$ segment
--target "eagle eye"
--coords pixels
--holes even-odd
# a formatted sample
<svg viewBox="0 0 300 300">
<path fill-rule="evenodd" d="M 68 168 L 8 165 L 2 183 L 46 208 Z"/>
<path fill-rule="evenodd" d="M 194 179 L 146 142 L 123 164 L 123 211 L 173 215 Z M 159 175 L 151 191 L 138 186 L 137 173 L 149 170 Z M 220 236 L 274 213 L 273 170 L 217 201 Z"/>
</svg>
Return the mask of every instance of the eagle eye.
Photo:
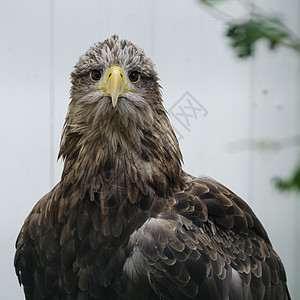
<svg viewBox="0 0 300 300">
<path fill-rule="evenodd" d="M 140 74 L 139 72 L 134 70 L 135 71 L 131 71 L 128 76 L 131 82 L 133 83 L 137 82 L 140 78 Z"/>
<path fill-rule="evenodd" d="M 100 70 L 91 70 L 90 74 L 90 78 L 94 81 L 96 82 L 100 80 L 102 74 Z"/>
</svg>

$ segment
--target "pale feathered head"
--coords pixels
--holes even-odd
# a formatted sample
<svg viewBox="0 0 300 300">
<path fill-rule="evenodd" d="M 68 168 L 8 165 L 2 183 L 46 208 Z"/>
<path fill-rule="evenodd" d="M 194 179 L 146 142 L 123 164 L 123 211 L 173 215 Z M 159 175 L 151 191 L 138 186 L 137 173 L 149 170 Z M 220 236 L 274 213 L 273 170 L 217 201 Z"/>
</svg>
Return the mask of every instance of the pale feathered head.
<svg viewBox="0 0 300 300">
<path fill-rule="evenodd" d="M 104 131 L 108 130 L 107 134 L 111 134 L 111 130 L 116 129 L 114 125 L 118 126 L 118 132 L 123 126 L 127 130 L 131 131 L 130 125 L 142 129 L 151 127 L 158 121 L 154 119 L 158 113 L 164 112 L 161 99 L 160 88 L 158 81 L 158 77 L 151 60 L 147 58 L 143 50 L 128 41 L 120 39 L 116 34 L 103 42 L 94 44 L 85 54 L 81 56 L 71 75 L 72 88 L 71 89 L 71 96 L 72 100 L 69 111 L 69 117 L 74 117 L 73 122 L 74 126 L 85 123 L 93 127 L 96 131 L 89 129 L 89 133 L 96 134 L 97 130 L 95 126 L 100 126 Z M 71 111 L 71 106 L 74 111 Z"/>
<path fill-rule="evenodd" d="M 71 75 L 73 85 L 71 92 L 71 96 L 74 101 L 80 98 L 85 97 L 101 99 L 102 104 L 108 101 L 112 103 L 113 108 L 122 109 L 138 107 L 142 106 L 139 102 L 152 99 L 154 94 L 159 92 L 158 77 L 151 60 L 145 56 L 144 51 L 130 42 L 125 40 L 121 40 L 116 34 L 103 42 L 94 44 L 85 54 L 81 56 Z"/>
</svg>

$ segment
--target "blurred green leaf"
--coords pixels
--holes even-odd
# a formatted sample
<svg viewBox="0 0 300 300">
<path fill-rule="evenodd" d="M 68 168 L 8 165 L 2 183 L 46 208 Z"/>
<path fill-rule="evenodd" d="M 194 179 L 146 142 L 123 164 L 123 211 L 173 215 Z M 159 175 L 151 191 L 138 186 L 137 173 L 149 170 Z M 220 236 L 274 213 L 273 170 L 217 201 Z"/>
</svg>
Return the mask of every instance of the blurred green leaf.
<svg viewBox="0 0 300 300">
<path fill-rule="evenodd" d="M 291 177 L 290 179 L 284 180 L 280 178 L 275 178 L 274 181 L 276 187 L 281 190 L 295 190 L 300 191 L 300 165 L 295 171 Z"/>
<path fill-rule="evenodd" d="M 227 36 L 231 38 L 232 42 L 231 44 L 235 51 L 239 57 L 247 57 L 253 54 L 254 44 L 259 40 L 265 39 L 269 41 L 270 49 L 274 49 L 277 45 L 281 44 L 293 48 L 300 53 L 300 43 L 298 39 L 291 35 L 288 29 L 284 26 L 279 18 L 273 17 L 269 17 L 257 14 L 253 14 L 250 20 L 239 23 L 232 24 L 229 28 L 227 32 Z"/>
<path fill-rule="evenodd" d="M 239 57 L 244 58 L 251 56 L 253 54 L 255 43 L 260 40 L 268 40 L 270 49 L 273 49 L 280 45 L 291 48 L 300 53 L 300 39 L 292 33 L 292 31 L 286 27 L 279 17 L 270 16 L 262 13 L 251 13 L 252 10 L 256 11 L 261 11 L 258 7 L 252 4 L 252 8 L 248 15 L 248 20 L 235 21 L 230 24 L 226 34 L 231 40 L 231 44 L 234 50 Z M 202 3 L 211 7 L 219 12 L 221 11 L 217 6 L 218 4 L 227 1 L 225 0 L 198 0 Z M 245 7 L 250 7 L 251 1 L 244 3 Z"/>
</svg>

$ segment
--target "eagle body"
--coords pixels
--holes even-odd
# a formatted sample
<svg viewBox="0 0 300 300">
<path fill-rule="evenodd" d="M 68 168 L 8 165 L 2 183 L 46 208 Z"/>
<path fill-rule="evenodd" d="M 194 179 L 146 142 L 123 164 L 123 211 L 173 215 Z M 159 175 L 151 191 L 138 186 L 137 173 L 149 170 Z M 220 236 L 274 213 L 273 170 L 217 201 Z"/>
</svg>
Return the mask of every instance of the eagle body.
<svg viewBox="0 0 300 300">
<path fill-rule="evenodd" d="M 176 137 L 172 129 L 162 102 L 158 77 L 151 60 L 145 56 L 143 50 L 128 41 L 114 36 L 91 47 L 79 60 L 71 74 L 71 99 L 63 131 L 59 155 L 65 162 L 60 182 L 36 204 L 25 221 L 16 243 L 15 268 L 27 300 L 58 299 L 178 299 L 239 299 L 243 300 L 274 299 L 281 300 L 290 299 L 283 264 L 273 248 L 265 230 L 249 206 L 240 198 L 223 185 L 208 177 L 196 178 L 184 172 L 181 166 L 182 157 Z"/>
</svg>

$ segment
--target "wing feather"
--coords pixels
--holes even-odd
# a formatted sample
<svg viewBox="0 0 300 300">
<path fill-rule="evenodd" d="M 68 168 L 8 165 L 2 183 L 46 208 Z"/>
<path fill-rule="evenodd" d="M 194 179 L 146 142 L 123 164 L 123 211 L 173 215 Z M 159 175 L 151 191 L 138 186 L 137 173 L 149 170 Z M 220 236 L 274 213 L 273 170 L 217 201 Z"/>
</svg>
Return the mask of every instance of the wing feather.
<svg viewBox="0 0 300 300">
<path fill-rule="evenodd" d="M 160 299 L 197 299 L 200 295 L 204 299 L 264 299 L 274 299 L 290 299 L 286 290 L 286 281 L 282 263 L 272 247 L 263 227 L 255 215 L 246 203 L 228 189 L 209 178 L 198 178 L 192 180 L 188 188 L 175 194 L 176 202 L 173 212 L 152 217 L 135 233 L 132 242 L 135 246 L 131 255 L 127 260 L 127 264 L 135 266 L 129 270 L 124 269 L 125 273 L 132 280 L 134 285 L 138 287 L 139 277 L 148 278 L 148 283 Z"/>
</svg>

